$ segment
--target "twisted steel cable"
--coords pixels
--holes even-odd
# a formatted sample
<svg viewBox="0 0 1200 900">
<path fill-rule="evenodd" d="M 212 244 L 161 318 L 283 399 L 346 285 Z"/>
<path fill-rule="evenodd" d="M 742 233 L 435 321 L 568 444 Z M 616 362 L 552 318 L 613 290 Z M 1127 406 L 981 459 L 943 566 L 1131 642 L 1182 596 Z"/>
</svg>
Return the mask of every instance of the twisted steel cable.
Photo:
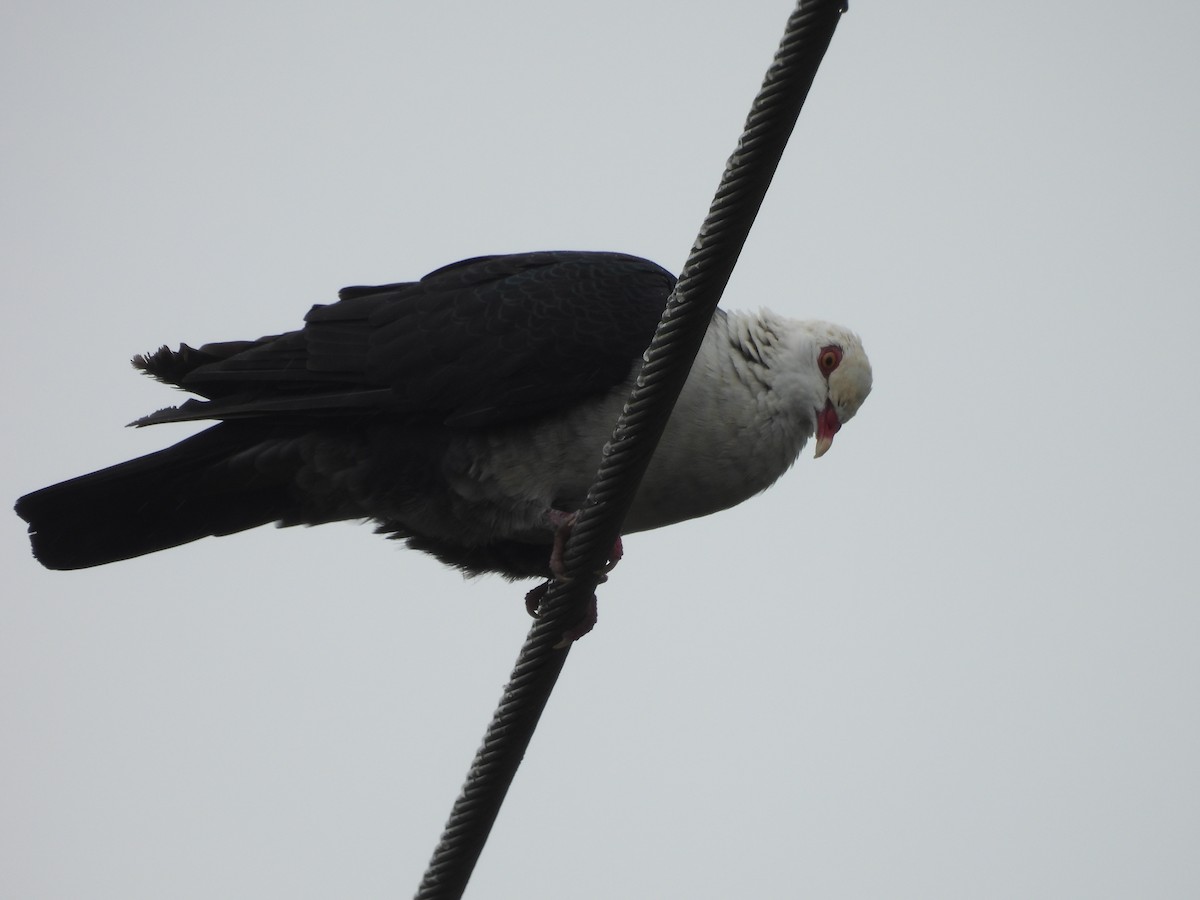
<svg viewBox="0 0 1200 900">
<path fill-rule="evenodd" d="M 583 618 L 626 515 L 766 193 L 845 5 L 844 0 L 801 0 L 789 18 L 782 41 L 749 114 L 739 144 L 728 162 L 716 194 L 646 354 L 642 372 L 617 424 L 592 487 L 574 525 L 562 557 L 567 580 L 553 583 L 541 605 L 539 618 L 530 631 L 416 895 L 419 900 L 449 900 L 461 898 L 571 646 L 561 646 L 563 635 Z"/>
</svg>

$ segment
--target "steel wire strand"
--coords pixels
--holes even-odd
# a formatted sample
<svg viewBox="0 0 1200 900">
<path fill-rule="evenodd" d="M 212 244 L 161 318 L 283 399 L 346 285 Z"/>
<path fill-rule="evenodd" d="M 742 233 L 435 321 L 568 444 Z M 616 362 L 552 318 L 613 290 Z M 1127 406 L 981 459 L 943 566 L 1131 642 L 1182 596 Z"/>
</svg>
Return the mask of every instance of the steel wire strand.
<svg viewBox="0 0 1200 900">
<path fill-rule="evenodd" d="M 571 646 L 561 646 L 562 636 L 584 616 L 626 514 L 759 209 L 845 4 L 839 1 L 801 0 L 790 16 L 782 41 L 754 102 L 738 145 L 728 162 L 712 204 L 647 352 L 641 375 L 617 423 L 593 485 L 573 527 L 562 558 L 567 579 L 553 583 L 542 603 L 539 618 L 529 633 L 416 895 L 419 900 L 451 900 L 462 895 Z"/>
</svg>

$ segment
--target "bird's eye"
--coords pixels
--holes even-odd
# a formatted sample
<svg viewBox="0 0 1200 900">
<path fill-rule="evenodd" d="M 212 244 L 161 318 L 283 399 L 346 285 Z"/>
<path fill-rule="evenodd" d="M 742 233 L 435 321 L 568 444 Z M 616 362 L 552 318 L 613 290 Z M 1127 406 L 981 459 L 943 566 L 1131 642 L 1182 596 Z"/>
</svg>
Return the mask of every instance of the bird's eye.
<svg viewBox="0 0 1200 900">
<path fill-rule="evenodd" d="M 836 345 L 830 345 L 821 349 L 818 359 L 819 368 L 822 374 L 827 376 L 835 370 L 841 362 L 843 354 L 842 348 Z"/>
</svg>

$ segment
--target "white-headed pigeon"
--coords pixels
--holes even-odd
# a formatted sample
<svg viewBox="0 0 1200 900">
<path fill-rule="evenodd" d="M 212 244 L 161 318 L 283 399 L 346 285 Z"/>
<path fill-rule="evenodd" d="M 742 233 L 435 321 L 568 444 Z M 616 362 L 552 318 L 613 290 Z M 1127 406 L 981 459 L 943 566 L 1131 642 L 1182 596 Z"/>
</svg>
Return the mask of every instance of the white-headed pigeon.
<svg viewBox="0 0 1200 900">
<path fill-rule="evenodd" d="M 415 282 L 344 289 L 337 303 L 312 307 L 301 330 L 255 340 L 166 349 L 133 359 L 138 369 L 202 397 L 139 419 L 137 425 L 212 419 L 219 423 L 167 449 L 40 490 L 19 499 L 15 510 L 29 523 L 34 555 L 50 569 L 78 569 L 135 557 L 213 535 L 225 535 L 269 523 L 295 525 L 368 518 L 383 532 L 470 574 L 496 572 L 511 578 L 550 577 L 555 535 L 584 498 L 675 279 L 647 260 L 621 254 L 563 251 L 482 257 L 448 265 Z M 817 457 L 827 451 L 837 430 L 856 413 L 871 388 L 871 370 L 858 337 L 843 328 L 822 322 L 718 310 L 622 531 L 653 529 L 730 507 L 767 488 L 788 469 L 814 433 Z"/>
</svg>

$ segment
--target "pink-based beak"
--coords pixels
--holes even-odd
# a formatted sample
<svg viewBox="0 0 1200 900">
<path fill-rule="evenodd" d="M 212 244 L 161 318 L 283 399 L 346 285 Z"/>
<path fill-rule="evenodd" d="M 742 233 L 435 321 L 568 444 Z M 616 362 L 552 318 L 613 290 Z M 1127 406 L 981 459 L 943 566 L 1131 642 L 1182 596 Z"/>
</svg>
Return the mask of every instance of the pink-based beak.
<svg viewBox="0 0 1200 900">
<path fill-rule="evenodd" d="M 815 449 L 814 458 L 819 458 L 827 452 L 832 444 L 833 438 L 842 425 L 831 400 L 827 400 L 825 407 L 817 416 Z"/>
</svg>

